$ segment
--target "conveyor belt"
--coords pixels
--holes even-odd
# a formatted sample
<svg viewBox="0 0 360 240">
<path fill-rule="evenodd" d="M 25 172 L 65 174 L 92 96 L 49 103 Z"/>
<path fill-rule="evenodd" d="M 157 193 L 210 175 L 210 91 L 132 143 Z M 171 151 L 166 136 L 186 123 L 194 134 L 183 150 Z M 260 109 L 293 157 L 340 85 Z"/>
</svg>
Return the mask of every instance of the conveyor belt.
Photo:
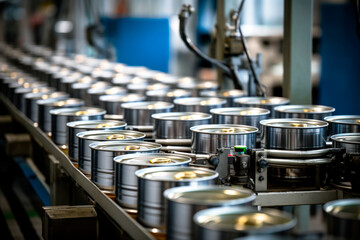
<svg viewBox="0 0 360 240">
<path fill-rule="evenodd" d="M 29 132 L 31 136 L 43 145 L 44 149 L 55 157 L 66 172 L 80 187 L 84 189 L 87 194 L 113 219 L 115 223 L 119 225 L 125 231 L 134 239 L 144 240 L 147 239 L 155 239 L 148 231 L 132 218 L 120 207 L 112 200 L 99 190 L 99 188 L 74 166 L 66 155 L 50 140 L 46 134 L 41 131 L 38 127 L 34 127 L 33 122 L 30 120 L 21 112 L 7 99 L 0 93 L 0 101 L 7 107 L 13 118 L 17 121 Z"/>
</svg>

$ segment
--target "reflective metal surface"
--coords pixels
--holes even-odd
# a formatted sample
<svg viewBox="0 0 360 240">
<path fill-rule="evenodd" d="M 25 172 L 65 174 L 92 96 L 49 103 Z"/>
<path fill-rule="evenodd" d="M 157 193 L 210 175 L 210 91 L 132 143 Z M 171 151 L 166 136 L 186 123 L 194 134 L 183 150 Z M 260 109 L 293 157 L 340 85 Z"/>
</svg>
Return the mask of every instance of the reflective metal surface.
<svg viewBox="0 0 360 240">
<path fill-rule="evenodd" d="M 233 187 L 215 186 L 186 186 L 184 187 L 178 187 L 169 189 L 164 192 L 164 196 L 167 200 L 167 212 L 166 223 L 167 239 L 196 239 L 195 234 L 196 228 L 193 219 L 194 214 L 201 210 L 209 208 L 225 206 L 231 206 L 248 205 L 255 199 L 255 195 L 251 190 Z"/>
<path fill-rule="evenodd" d="M 328 122 L 329 124 L 328 136 L 330 137 L 333 135 L 343 133 L 360 133 L 360 115 L 338 115 L 334 116 L 330 116 L 325 118 L 324 120 Z"/>
<path fill-rule="evenodd" d="M 280 97 L 243 97 L 234 100 L 235 106 L 242 107 L 253 107 L 264 108 L 270 110 L 271 112 L 270 118 L 274 118 L 275 116 L 274 108 L 281 105 L 285 105 L 290 103 L 290 100 L 286 98 Z"/>
<path fill-rule="evenodd" d="M 96 142 L 109 141 L 129 141 L 142 140 L 145 138 L 145 134 L 140 132 L 124 130 L 96 130 L 94 131 L 89 131 L 83 132 L 76 134 L 78 141 L 78 157 L 77 155 L 79 169 L 86 175 L 91 175 L 91 150 L 89 145 Z"/>
<path fill-rule="evenodd" d="M 161 113 L 153 114 L 152 117 L 154 120 L 154 137 L 161 139 L 191 139 L 192 135 L 190 128 L 193 126 L 205 124 L 209 124 L 212 116 L 210 114 L 197 112 L 172 112 L 168 113 Z"/>
<path fill-rule="evenodd" d="M 356 154 L 360 154 L 360 133 L 345 133 L 343 134 L 338 134 L 331 136 L 331 139 L 333 143 L 333 147 L 336 148 L 344 148 L 346 151 L 346 153 Z"/>
<path fill-rule="evenodd" d="M 269 234 L 268 238 L 271 239 L 276 239 L 276 236 L 270 234 L 275 234 L 285 232 L 293 228 L 296 223 L 296 219 L 292 218 L 292 216 L 284 212 L 274 209 L 264 209 L 258 212 L 255 208 L 247 207 L 222 207 L 218 208 L 214 208 L 201 211 L 194 215 L 194 219 L 197 229 L 196 235 L 197 239 L 205 240 L 222 239 L 233 239 L 251 235 L 260 235 Z"/>
<path fill-rule="evenodd" d="M 105 142 L 93 143 L 88 146 L 91 148 L 91 179 L 99 188 L 112 191 L 114 188 L 114 182 L 115 164 L 113 160 L 116 156 L 127 154 L 142 153 L 158 153 L 161 148 L 160 144 L 137 141 L 114 141 L 112 142 Z"/>
<path fill-rule="evenodd" d="M 191 148 L 193 153 L 205 154 L 216 153 L 217 148 L 229 148 L 233 149 L 234 145 L 245 145 L 249 149 L 255 148 L 256 144 L 256 137 L 258 130 L 256 127 L 248 126 L 244 125 L 228 124 L 212 124 L 208 125 L 200 125 L 189 128 L 192 132 L 192 144 Z"/>
<path fill-rule="evenodd" d="M 225 106 L 226 102 L 226 100 L 220 98 L 204 97 L 192 97 L 188 98 L 185 98 L 175 99 L 174 102 L 177 111 L 182 112 L 197 112 L 210 113 L 210 110 L 214 108 L 220 108 Z"/>
<path fill-rule="evenodd" d="M 180 167 L 158 167 L 154 168 L 148 168 L 139 170 L 134 174 L 139 178 L 138 201 L 138 221 L 145 226 L 148 227 L 158 228 L 164 230 L 165 226 L 166 207 L 165 200 L 162 193 L 167 189 L 179 186 L 190 186 L 210 185 L 214 184 L 219 174 L 214 171 L 204 168 Z"/>
<path fill-rule="evenodd" d="M 129 94 L 125 95 L 104 95 L 99 97 L 99 102 L 100 106 L 106 110 L 108 114 L 112 114 L 121 115 L 123 114 L 123 111 L 121 107 L 121 104 L 129 102 L 133 102 L 144 101 L 146 97 L 136 94 Z"/>
<path fill-rule="evenodd" d="M 68 145 L 68 135 L 67 137 L 68 132 L 65 125 L 69 122 L 83 120 L 102 120 L 106 112 L 105 110 L 99 108 L 87 107 L 82 107 L 80 108 L 68 108 L 56 109 L 50 110 L 51 120 L 51 129 L 52 139 L 56 145 Z"/>
<path fill-rule="evenodd" d="M 294 118 L 311 119 L 324 120 L 325 117 L 330 116 L 332 115 L 335 110 L 335 108 L 326 106 L 318 105 L 288 105 L 284 106 L 279 106 L 274 109 L 276 118 Z"/>
<path fill-rule="evenodd" d="M 201 91 L 199 95 L 201 96 L 199 97 L 216 97 L 225 99 L 227 101 L 226 106 L 229 107 L 234 107 L 235 105 L 234 101 L 237 97 L 238 98 L 246 96 L 246 92 L 241 90 L 236 89 L 232 89 L 232 90 L 211 91 Z"/>
<path fill-rule="evenodd" d="M 125 103 L 120 106 L 123 108 L 124 114 L 124 119 L 128 124 L 129 125 L 138 126 L 142 126 L 153 125 L 153 119 L 151 118 L 152 114 L 159 113 L 163 113 L 170 112 L 174 106 L 172 103 L 162 102 L 143 101 L 145 102 L 143 102 Z"/>
<path fill-rule="evenodd" d="M 156 101 L 173 102 L 174 99 L 179 98 L 190 97 L 192 92 L 181 89 L 175 89 L 173 90 L 155 90 L 147 91 L 146 94 L 146 99 L 149 101 Z"/>
<path fill-rule="evenodd" d="M 119 156 L 114 158 L 115 166 L 115 200 L 122 206 L 126 208 L 137 209 L 138 180 L 135 174 L 137 170 L 149 167 L 165 167 L 186 166 L 190 164 L 191 158 L 186 156 L 172 154 L 162 153 L 152 153 L 148 154 L 135 154 Z"/>
<path fill-rule="evenodd" d="M 127 124 L 125 122 L 110 120 L 91 120 L 89 121 L 81 121 L 69 122 L 66 124 L 68 131 L 68 144 L 69 158 L 73 161 L 77 161 L 78 159 L 78 140 L 76 136 L 78 133 L 91 130 L 124 130 Z"/>
<path fill-rule="evenodd" d="M 319 120 L 299 119 L 268 119 L 260 122 L 262 130 L 261 133 L 261 142 L 262 148 L 269 149 L 299 150 L 307 150 L 325 148 L 326 146 L 326 138 L 327 128 L 328 124 L 324 121 Z"/>
</svg>

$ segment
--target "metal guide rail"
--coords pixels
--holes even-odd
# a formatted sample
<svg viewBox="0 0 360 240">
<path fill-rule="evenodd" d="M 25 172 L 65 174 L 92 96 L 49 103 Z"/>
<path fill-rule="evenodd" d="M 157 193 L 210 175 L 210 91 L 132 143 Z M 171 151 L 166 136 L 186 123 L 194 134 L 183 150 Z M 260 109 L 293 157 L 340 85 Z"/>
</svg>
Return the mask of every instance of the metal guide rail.
<svg viewBox="0 0 360 240">
<path fill-rule="evenodd" d="M 45 150 L 53 155 L 59 162 L 61 166 L 66 172 L 80 187 L 84 189 L 88 196 L 92 198 L 96 204 L 100 206 L 114 221 L 117 225 L 127 232 L 133 239 L 155 239 L 151 234 L 112 200 L 107 196 L 93 183 L 81 172 L 74 166 L 66 155 L 53 143 L 49 137 L 38 128 L 34 126 L 32 121 L 30 120 L 21 112 L 6 98 L 0 92 L 0 100 L 9 111 L 14 119 L 20 123 L 31 135 L 35 139 L 42 144 Z"/>
</svg>

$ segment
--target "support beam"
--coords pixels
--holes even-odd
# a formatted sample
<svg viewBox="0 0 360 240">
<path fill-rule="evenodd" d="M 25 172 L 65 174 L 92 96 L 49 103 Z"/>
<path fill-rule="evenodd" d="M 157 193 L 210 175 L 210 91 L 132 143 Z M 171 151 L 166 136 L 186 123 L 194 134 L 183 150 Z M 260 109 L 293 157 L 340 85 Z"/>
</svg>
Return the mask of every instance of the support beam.
<svg viewBox="0 0 360 240">
<path fill-rule="evenodd" d="M 290 104 L 312 104 L 312 87 L 311 70 L 312 48 L 312 34 L 313 12 L 313 0 L 285 0 L 284 27 L 284 69 L 283 96 L 290 98 Z"/>
</svg>

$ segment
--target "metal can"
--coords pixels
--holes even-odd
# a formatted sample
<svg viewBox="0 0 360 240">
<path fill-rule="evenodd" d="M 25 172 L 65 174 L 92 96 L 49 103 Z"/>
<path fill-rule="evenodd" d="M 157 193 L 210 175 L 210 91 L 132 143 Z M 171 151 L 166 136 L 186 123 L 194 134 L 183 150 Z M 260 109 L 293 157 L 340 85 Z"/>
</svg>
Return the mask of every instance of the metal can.
<svg viewBox="0 0 360 240">
<path fill-rule="evenodd" d="M 237 98 L 243 97 L 247 95 L 245 91 L 240 90 L 236 89 L 232 89 L 233 90 L 210 91 L 203 91 L 199 93 L 200 97 L 215 97 L 224 99 L 227 101 L 226 106 L 227 107 L 233 107 L 235 106 L 234 101 Z"/>
<path fill-rule="evenodd" d="M 114 77 L 111 82 L 115 85 L 117 86 L 126 87 L 130 82 L 132 78 L 133 77 L 125 74 L 120 73 L 116 73 Z"/>
<path fill-rule="evenodd" d="M 38 110 L 39 108 L 37 102 L 38 100 L 53 99 L 64 99 L 69 98 L 68 94 L 64 92 L 51 92 L 47 93 L 29 93 L 24 96 L 25 100 L 25 115 L 33 121 L 38 123 Z"/>
<path fill-rule="evenodd" d="M 155 138 L 164 139 L 191 139 L 192 134 L 190 128 L 197 125 L 209 124 L 212 117 L 210 114 L 197 112 L 171 112 L 167 113 L 161 113 L 153 114 L 152 117 L 154 120 L 154 132 Z"/>
<path fill-rule="evenodd" d="M 153 167 L 161 167 L 188 166 L 192 158 L 186 156 L 180 155 L 171 154 L 163 153 L 150 153 L 148 154 L 135 154 L 119 156 L 114 158 L 115 166 L 115 199 L 117 203 L 123 207 L 131 209 L 137 209 L 138 191 L 138 180 L 135 174 L 136 171 L 144 168 Z"/>
<path fill-rule="evenodd" d="M 126 154 L 141 153 L 157 153 L 161 150 L 161 145 L 156 143 L 145 142 L 139 141 L 114 141 L 112 142 L 103 142 L 93 143 L 88 146 L 91 148 L 91 180 L 101 189 L 113 191 L 114 189 L 114 181 L 115 165 L 113 159 L 117 156 Z"/>
<path fill-rule="evenodd" d="M 230 239 L 240 238 L 245 236 L 262 235 L 262 236 L 266 235 L 269 239 L 276 238 L 276 234 L 287 232 L 296 225 L 296 220 L 291 215 L 276 209 L 263 209 L 259 211 L 255 208 L 249 207 L 220 207 L 218 208 L 213 208 L 200 211 L 194 215 L 194 220 L 197 229 L 196 234 L 197 239 L 201 240 Z"/>
<path fill-rule="evenodd" d="M 219 98 L 215 98 L 209 97 L 211 98 L 203 97 L 191 97 L 189 98 L 182 98 L 176 99 L 175 98 L 174 103 L 176 106 L 176 110 L 180 112 L 197 112 L 210 113 L 210 110 L 214 108 L 220 108 L 225 106 L 226 102 L 226 100 Z"/>
<path fill-rule="evenodd" d="M 297 150 L 308 150 L 324 148 L 326 147 L 326 136 L 328 124 L 327 122 L 319 120 L 303 119 L 295 119 L 272 119 L 264 120 L 260 122 L 262 130 L 261 131 L 261 142 L 262 148 L 269 149 Z"/>
<path fill-rule="evenodd" d="M 68 145 L 68 139 L 66 125 L 69 122 L 83 120 L 102 120 L 106 112 L 104 109 L 89 107 L 82 107 L 78 108 L 68 108 L 56 109 L 50 110 L 51 120 L 51 131 L 52 139 L 56 145 Z"/>
<path fill-rule="evenodd" d="M 12 89 L 12 97 L 10 98 L 11 100 L 18 109 L 21 110 L 24 104 L 23 95 L 27 93 L 32 92 L 32 89 L 36 88 L 38 89 L 42 87 L 46 87 L 48 85 L 44 82 L 25 82 L 25 83 L 17 87 L 14 87 L 14 89 Z M 10 87 L 12 86 L 11 84 Z"/>
<path fill-rule="evenodd" d="M 355 154 L 360 154 L 360 133 L 346 133 L 342 134 L 338 134 L 331 136 L 331 141 L 332 139 L 333 145 L 331 145 L 335 148 L 341 148 L 345 149 L 346 153 Z"/>
<path fill-rule="evenodd" d="M 50 93 L 55 91 L 55 88 L 43 86 L 39 87 L 31 88 L 19 88 L 15 90 L 15 96 L 18 109 L 22 112 L 25 113 L 26 108 L 25 107 L 25 96 L 30 93 Z"/>
<path fill-rule="evenodd" d="M 39 100 L 37 101 L 38 109 L 38 126 L 46 133 L 52 132 L 51 131 L 51 119 L 50 110 L 60 108 L 74 108 L 84 106 L 85 102 L 83 100 L 79 99 L 72 98 L 62 99 L 50 98 L 52 99 L 45 99 Z"/>
<path fill-rule="evenodd" d="M 330 116 L 323 119 L 329 123 L 328 136 L 329 137 L 336 134 L 347 133 L 360 133 L 360 115 L 339 115 L 335 116 Z"/>
<path fill-rule="evenodd" d="M 172 75 L 164 73 L 156 73 L 152 78 L 152 79 L 154 82 L 158 82 L 169 85 L 173 87 L 175 87 L 177 85 L 178 81 L 178 77 L 176 77 Z"/>
<path fill-rule="evenodd" d="M 91 174 L 91 150 L 89 145 L 96 142 L 107 141 L 137 141 L 145 139 L 145 134 L 140 132 L 124 130 L 93 130 L 95 131 L 90 131 L 82 132 L 75 135 L 78 139 L 78 164 L 79 168 L 84 174 L 89 175 Z"/>
<path fill-rule="evenodd" d="M 235 145 L 245 145 L 249 149 L 255 148 L 256 144 L 256 137 L 258 130 L 256 127 L 243 125 L 227 124 L 210 124 L 208 125 L 200 125 L 192 127 L 190 129 L 192 133 L 192 142 L 191 151 L 194 153 L 203 154 L 216 153 L 218 148 L 229 148 L 232 150 Z"/>
<path fill-rule="evenodd" d="M 218 173 L 212 170 L 204 168 L 180 167 L 156 167 L 154 168 L 147 168 L 136 171 L 135 173 L 139 180 L 138 182 L 139 186 L 138 191 L 138 221 L 142 224 L 147 227 L 157 228 L 163 230 L 165 229 L 165 220 L 166 212 L 165 199 L 163 195 L 164 191 L 170 188 L 180 186 L 188 186 L 213 185 L 217 181 Z"/>
<path fill-rule="evenodd" d="M 211 113 L 213 116 L 213 124 L 238 124 L 252 126 L 256 127 L 260 130 L 260 121 L 264 120 L 269 118 L 270 114 L 270 110 L 267 109 L 246 107 L 240 108 L 242 107 L 234 107 L 230 108 L 223 108 L 211 109 Z M 261 134 L 259 130 L 258 135 Z"/>
<path fill-rule="evenodd" d="M 69 153 L 69 157 L 71 161 L 77 162 L 78 160 L 78 140 L 76 136 L 78 133 L 86 131 L 95 130 L 124 130 L 127 124 L 125 122 L 109 120 L 90 120 L 88 121 L 82 121 L 68 122 L 66 125 L 68 129 L 68 135 Z"/>
<path fill-rule="evenodd" d="M 174 106 L 172 103 L 164 102 L 157 102 L 146 101 L 142 102 L 138 102 L 124 103 L 120 107 L 123 108 L 124 114 L 124 120 L 131 126 L 144 126 L 153 125 L 153 119 L 151 118 L 152 114 L 170 112 L 171 110 Z"/>
<path fill-rule="evenodd" d="M 89 95 L 89 103 L 87 104 L 94 106 L 100 106 L 99 97 L 103 95 L 110 95 L 108 94 L 115 95 L 125 95 L 126 93 L 126 89 L 119 87 L 115 87 L 107 86 L 103 88 L 92 88 L 87 91 L 88 97 Z"/>
<path fill-rule="evenodd" d="M 217 90 L 219 87 L 216 81 L 200 81 L 191 77 L 184 77 L 179 79 L 178 78 L 178 83 L 177 87 L 179 88 L 188 90 L 192 92 L 192 96 L 199 96 L 200 92 L 206 90 Z"/>
<path fill-rule="evenodd" d="M 280 97 L 243 97 L 234 100 L 235 106 L 242 107 L 255 107 L 269 109 L 271 112 L 270 118 L 274 118 L 275 116 L 274 108 L 281 105 L 286 105 L 290 103 L 290 100 L 286 98 Z"/>
<path fill-rule="evenodd" d="M 287 105 L 283 106 L 279 106 L 274 108 L 276 118 L 294 118 L 311 119 L 324 120 L 325 117 L 330 116 L 332 115 L 335 110 L 335 108 L 326 106 L 318 105 Z"/>
<path fill-rule="evenodd" d="M 187 186 L 183 187 L 178 187 L 169 189 L 164 191 L 164 196 L 167 200 L 166 230 L 167 234 L 167 239 L 175 240 L 176 239 L 180 240 L 185 239 L 196 239 L 195 234 L 196 229 L 193 220 L 194 214 L 201 210 L 217 207 L 228 206 L 232 206 L 249 205 L 256 197 L 254 193 L 250 190 L 242 188 L 219 186 Z"/>
<path fill-rule="evenodd" d="M 359 233 L 360 225 L 359 213 L 360 211 L 360 199 L 343 199 L 339 200 L 333 201 L 326 203 L 323 207 L 323 209 L 326 214 L 327 232 L 330 238 L 328 239 L 360 239 L 360 231 Z"/>
<path fill-rule="evenodd" d="M 123 114 L 123 111 L 121 107 L 121 104 L 129 102 L 135 102 L 144 101 L 146 97 L 136 94 L 128 94 L 126 95 L 103 95 L 99 97 L 100 106 L 106 110 L 108 114 L 112 114 L 121 115 Z"/>
<path fill-rule="evenodd" d="M 146 94 L 146 99 L 149 101 L 157 101 L 174 102 L 172 101 L 177 98 L 190 97 L 191 95 L 191 93 L 192 92 L 181 89 L 176 89 L 172 90 L 154 90 L 146 91 L 145 96 Z"/>
<path fill-rule="evenodd" d="M 60 91 L 69 92 L 71 91 L 71 85 L 78 82 L 81 78 L 84 79 L 90 79 L 88 78 L 83 78 L 84 76 L 79 72 L 72 72 L 72 73 L 66 76 L 65 76 L 61 79 L 60 80 L 58 84 L 58 88 Z"/>
</svg>

